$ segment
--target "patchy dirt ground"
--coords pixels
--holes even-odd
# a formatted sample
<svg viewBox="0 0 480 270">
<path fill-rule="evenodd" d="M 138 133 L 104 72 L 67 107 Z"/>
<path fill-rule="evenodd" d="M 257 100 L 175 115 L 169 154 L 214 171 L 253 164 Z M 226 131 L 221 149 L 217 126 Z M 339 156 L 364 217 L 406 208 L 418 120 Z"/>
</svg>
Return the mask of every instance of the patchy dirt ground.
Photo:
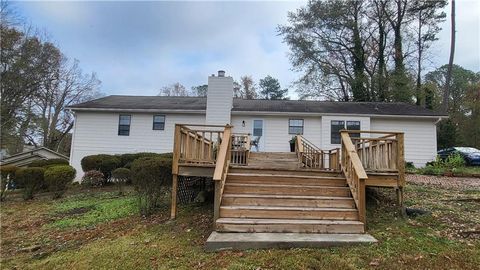
<svg viewBox="0 0 480 270">
<path fill-rule="evenodd" d="M 430 185 L 437 186 L 445 188 L 468 189 L 480 189 L 480 178 L 451 177 L 439 176 L 420 175 L 414 174 L 407 174 L 406 177 L 407 182 L 412 183 L 424 185 Z"/>
<path fill-rule="evenodd" d="M 231 251 L 212 253 L 204 252 L 203 247 L 212 227 L 212 204 L 179 206 L 179 215 L 176 221 L 169 221 L 168 204 L 151 218 L 144 218 L 135 213 L 127 213 L 110 220 L 92 217 L 91 212 L 102 210 L 105 216 L 111 211 L 118 213 L 118 206 L 123 206 L 134 195 L 120 196 L 114 195 L 111 190 L 98 190 L 94 192 L 77 191 L 60 200 L 53 201 L 47 196 L 41 196 L 29 202 L 13 199 L 1 205 L 1 244 L 0 261 L 1 269 L 390 269 L 479 269 L 480 261 L 480 226 L 480 188 L 438 185 L 430 182 L 415 182 L 409 178 L 405 192 L 406 206 L 427 210 L 430 214 L 404 219 L 398 216 L 395 205 L 395 195 L 390 188 L 379 191 L 379 202 L 370 201 L 367 210 L 367 231 L 380 241 L 368 246 L 310 249 Z M 97 223 L 67 223 L 85 225 L 59 227 L 53 226 L 61 220 L 92 220 Z"/>
</svg>

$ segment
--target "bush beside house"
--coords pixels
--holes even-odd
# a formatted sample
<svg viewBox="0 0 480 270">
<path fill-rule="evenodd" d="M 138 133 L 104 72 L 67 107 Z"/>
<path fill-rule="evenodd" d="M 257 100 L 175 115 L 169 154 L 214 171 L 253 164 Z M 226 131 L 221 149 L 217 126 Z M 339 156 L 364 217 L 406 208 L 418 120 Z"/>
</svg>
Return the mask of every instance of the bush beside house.
<svg viewBox="0 0 480 270">
<path fill-rule="evenodd" d="M 115 155 L 98 154 L 84 157 L 81 161 L 82 168 L 85 173 L 82 179 L 82 185 L 90 187 L 98 187 L 110 182 L 117 184 L 119 190 L 119 194 L 123 194 L 123 185 L 131 181 L 135 187 L 138 197 L 140 213 L 146 216 L 152 214 L 158 205 L 161 194 L 164 187 L 170 185 L 172 176 L 171 172 L 173 153 L 158 153 L 142 152 L 140 153 L 130 153 Z"/>
<path fill-rule="evenodd" d="M 23 196 L 24 200 L 28 200 L 33 199 L 34 195 L 40 188 L 44 183 L 44 175 L 45 169 L 41 167 L 28 167 L 24 168 L 17 169 L 15 176 L 15 180 L 23 187 Z"/>
<path fill-rule="evenodd" d="M 114 181 L 117 185 L 119 190 L 119 195 L 123 195 L 123 186 L 127 183 L 128 183 L 131 178 L 131 172 L 129 169 L 125 168 L 117 168 L 112 172 L 112 176 L 114 180 Z"/>
<path fill-rule="evenodd" d="M 95 170 L 102 172 L 105 182 L 104 184 L 110 179 L 112 171 L 120 166 L 120 160 L 117 156 L 102 154 L 97 155 L 93 155 L 84 157 L 81 161 L 82 170 L 85 172 Z"/>
<path fill-rule="evenodd" d="M 138 193 L 140 213 L 145 216 L 150 216 L 158 205 L 158 200 L 161 196 L 161 193 L 164 186 L 168 185 L 172 176 L 171 173 L 172 160 L 161 157 L 149 157 L 137 159 L 133 162 L 131 167 L 132 177 L 132 181 Z"/>
<path fill-rule="evenodd" d="M 65 193 L 68 184 L 72 183 L 73 179 L 74 179 L 76 174 L 76 170 L 72 167 L 68 165 L 60 165 L 52 166 L 46 169 L 44 174 L 44 178 L 49 190 L 52 194 L 53 199 L 59 198 Z"/>
<path fill-rule="evenodd" d="M 160 157 L 168 159 L 172 159 L 173 157 L 173 153 L 161 153 L 163 154 L 148 152 L 141 152 L 139 153 L 130 153 L 122 154 L 118 156 L 121 162 L 120 165 L 121 167 L 130 168 L 131 168 L 131 166 L 132 162 L 140 158 L 153 157 Z"/>
<path fill-rule="evenodd" d="M 36 160 L 32 162 L 27 166 L 29 167 L 49 167 L 59 165 L 69 165 L 69 161 L 64 159 L 50 159 L 46 160 Z"/>
<path fill-rule="evenodd" d="M 89 170 L 88 172 L 87 170 L 82 178 L 81 185 L 85 187 L 99 187 L 103 186 L 104 182 L 104 177 L 103 173 L 97 170 Z"/>
<path fill-rule="evenodd" d="M 473 167 L 467 167 L 465 161 L 461 155 L 456 154 L 448 157 L 447 159 L 443 160 L 437 157 L 436 161 L 430 163 L 426 166 L 422 168 L 414 169 L 410 170 L 410 172 L 426 175 L 436 175 L 455 176 L 480 177 L 480 169 Z"/>
</svg>

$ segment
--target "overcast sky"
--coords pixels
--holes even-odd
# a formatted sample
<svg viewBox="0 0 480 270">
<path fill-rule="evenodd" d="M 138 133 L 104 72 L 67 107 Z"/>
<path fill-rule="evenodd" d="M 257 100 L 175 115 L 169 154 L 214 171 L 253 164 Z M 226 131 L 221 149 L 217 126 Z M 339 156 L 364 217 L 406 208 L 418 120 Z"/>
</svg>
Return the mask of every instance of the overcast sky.
<svg viewBox="0 0 480 270">
<path fill-rule="evenodd" d="M 287 54 L 288 48 L 277 34 L 276 29 L 277 25 L 287 23 L 287 11 L 293 11 L 306 2 L 46 2 L 16 2 L 12 4 L 20 15 L 33 25 L 48 32 L 52 41 L 57 44 L 68 57 L 78 59 L 85 72 L 95 71 L 102 82 L 101 91 L 107 94 L 156 95 L 161 87 L 178 81 L 189 88 L 196 85 L 206 84 L 208 76 L 220 69 L 226 70 L 227 74 L 237 79 L 244 74 L 253 75 L 255 80 L 270 75 L 279 79 L 282 87 L 288 87 L 298 76 L 291 69 Z M 454 62 L 474 71 L 480 71 L 480 0 L 457 0 L 457 49 Z M 431 65 L 438 66 L 448 62 L 450 33 L 450 20 L 448 19 L 432 52 L 435 62 Z M 294 91 L 290 90 L 290 96 L 296 97 Z"/>
</svg>

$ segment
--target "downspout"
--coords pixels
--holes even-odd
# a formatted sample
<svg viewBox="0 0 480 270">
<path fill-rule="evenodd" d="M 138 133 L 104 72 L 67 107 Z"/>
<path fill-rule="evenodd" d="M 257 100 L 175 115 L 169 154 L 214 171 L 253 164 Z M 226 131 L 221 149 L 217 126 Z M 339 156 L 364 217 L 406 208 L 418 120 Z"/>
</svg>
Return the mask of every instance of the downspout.
<svg viewBox="0 0 480 270">
<path fill-rule="evenodd" d="M 70 151 L 69 162 L 72 167 L 72 160 L 74 152 L 74 145 L 75 139 L 76 127 L 77 117 L 74 111 L 70 109 L 68 109 L 72 114 L 74 117 L 74 123 L 70 147 L 71 147 Z"/>
<path fill-rule="evenodd" d="M 448 119 L 448 116 L 444 116 L 446 117 L 439 117 L 438 120 L 437 119 L 434 123 L 435 127 L 440 121 L 444 119 Z"/>
</svg>

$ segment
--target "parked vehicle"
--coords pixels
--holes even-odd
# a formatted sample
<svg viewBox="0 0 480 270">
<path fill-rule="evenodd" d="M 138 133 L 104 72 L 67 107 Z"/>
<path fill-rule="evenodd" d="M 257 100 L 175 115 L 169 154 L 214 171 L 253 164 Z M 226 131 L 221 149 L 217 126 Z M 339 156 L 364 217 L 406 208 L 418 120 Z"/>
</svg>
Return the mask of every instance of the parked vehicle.
<svg viewBox="0 0 480 270">
<path fill-rule="evenodd" d="M 438 151 L 437 153 L 440 157 L 443 160 L 447 158 L 448 156 L 456 154 L 460 154 L 464 159 L 466 163 L 466 165 L 473 166 L 480 166 L 480 150 L 470 147 L 450 147 L 452 148 L 443 149 Z"/>
</svg>

